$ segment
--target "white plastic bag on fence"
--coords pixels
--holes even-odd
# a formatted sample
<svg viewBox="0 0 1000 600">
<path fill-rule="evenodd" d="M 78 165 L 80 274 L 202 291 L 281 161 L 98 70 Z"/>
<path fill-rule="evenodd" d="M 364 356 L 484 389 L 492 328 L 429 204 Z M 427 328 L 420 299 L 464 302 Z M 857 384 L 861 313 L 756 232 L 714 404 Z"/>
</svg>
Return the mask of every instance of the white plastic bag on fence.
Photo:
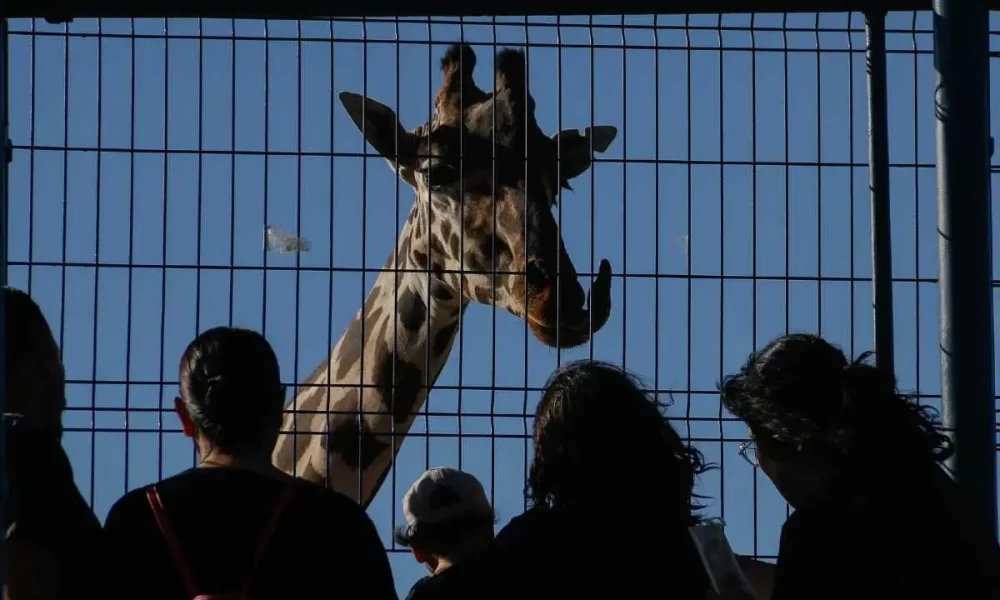
<svg viewBox="0 0 1000 600">
<path fill-rule="evenodd" d="M 263 250 L 282 253 L 291 253 L 304 252 L 310 249 L 310 242 L 306 239 L 291 234 L 279 226 L 269 225 L 264 226 L 263 245 Z"/>
</svg>

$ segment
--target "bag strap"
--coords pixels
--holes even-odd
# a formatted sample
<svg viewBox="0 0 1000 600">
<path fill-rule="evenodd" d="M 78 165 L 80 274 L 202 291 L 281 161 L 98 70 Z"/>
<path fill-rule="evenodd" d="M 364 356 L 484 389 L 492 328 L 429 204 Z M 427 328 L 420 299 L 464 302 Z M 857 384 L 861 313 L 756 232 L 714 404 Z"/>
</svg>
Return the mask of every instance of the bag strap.
<svg viewBox="0 0 1000 600">
<path fill-rule="evenodd" d="M 168 519 L 156 487 L 152 486 L 147 491 L 147 497 L 161 532 L 172 554 L 188 595 L 193 598 L 198 596 L 198 587 L 191 571 L 185 560 L 175 533 Z M 276 503 L 268 520 L 265 525 L 258 544 L 251 573 L 243 587 L 243 592 L 245 596 L 252 582 L 257 566 L 278 526 L 281 517 L 291 500 L 295 490 L 294 480 L 288 484 Z"/>
<path fill-rule="evenodd" d="M 272 537 L 276 530 L 282 515 L 293 497 L 296 488 L 294 480 L 289 482 L 276 503 L 268 520 L 265 525 L 260 539 L 257 548 L 251 573 L 243 587 L 243 595 L 247 595 L 258 565 Z"/>
<path fill-rule="evenodd" d="M 147 498 L 162 534 L 175 561 L 178 570 L 188 595 L 192 598 L 198 596 L 197 584 L 185 560 L 178 540 L 165 512 L 161 499 L 155 486 L 151 486 L 147 491 Z"/>
</svg>

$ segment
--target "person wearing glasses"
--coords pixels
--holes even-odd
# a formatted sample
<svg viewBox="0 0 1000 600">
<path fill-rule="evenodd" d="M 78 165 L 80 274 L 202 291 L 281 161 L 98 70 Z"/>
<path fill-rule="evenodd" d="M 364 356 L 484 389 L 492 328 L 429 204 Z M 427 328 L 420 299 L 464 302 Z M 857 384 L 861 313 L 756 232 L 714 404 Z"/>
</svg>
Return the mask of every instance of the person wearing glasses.
<svg viewBox="0 0 1000 600">
<path fill-rule="evenodd" d="M 723 405 L 749 427 L 750 441 L 741 447 L 741 454 L 768 477 L 795 512 L 783 524 L 771 600 L 942 597 L 982 598 L 997 597 L 1000 550 L 992 533 L 971 518 L 969 510 L 963 508 L 954 484 L 940 465 L 954 453 L 950 441 L 941 430 L 933 410 L 898 392 L 894 377 L 868 363 L 869 351 L 851 362 L 840 349 L 814 334 L 792 334 L 778 337 L 753 354 L 737 374 L 726 377 L 720 385 Z"/>
</svg>

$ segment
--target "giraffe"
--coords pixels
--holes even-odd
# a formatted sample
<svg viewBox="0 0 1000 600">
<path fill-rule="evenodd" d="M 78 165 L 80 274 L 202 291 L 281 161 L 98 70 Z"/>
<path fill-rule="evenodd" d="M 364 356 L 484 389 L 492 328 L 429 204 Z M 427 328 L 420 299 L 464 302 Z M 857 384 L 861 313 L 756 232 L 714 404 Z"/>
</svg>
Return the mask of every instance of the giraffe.
<svg viewBox="0 0 1000 600">
<path fill-rule="evenodd" d="M 527 92 L 524 52 L 503 48 L 495 57 L 495 80 L 492 94 L 478 88 L 472 78 L 477 56 L 469 45 L 456 43 L 447 49 L 440 63 L 444 79 L 436 95 L 432 120 L 408 132 L 390 107 L 352 92 L 340 92 L 339 100 L 370 146 L 389 163 L 395 174 L 415 189 L 415 201 L 393 251 L 362 306 L 330 354 L 305 382 L 285 412 L 281 434 L 272 456 L 274 465 L 286 472 L 333 488 L 367 507 L 383 481 L 404 438 L 449 356 L 463 312 L 472 301 L 499 307 L 525 320 L 536 338 L 548 347 L 573 347 L 584 343 L 607 322 L 610 312 L 610 263 L 603 259 L 590 294 L 584 294 L 552 213 L 558 187 L 571 189 L 568 181 L 589 169 L 594 151 L 605 152 L 618 132 L 611 126 L 562 131 L 548 138 L 540 129 L 534 117 L 534 100 Z"/>
</svg>

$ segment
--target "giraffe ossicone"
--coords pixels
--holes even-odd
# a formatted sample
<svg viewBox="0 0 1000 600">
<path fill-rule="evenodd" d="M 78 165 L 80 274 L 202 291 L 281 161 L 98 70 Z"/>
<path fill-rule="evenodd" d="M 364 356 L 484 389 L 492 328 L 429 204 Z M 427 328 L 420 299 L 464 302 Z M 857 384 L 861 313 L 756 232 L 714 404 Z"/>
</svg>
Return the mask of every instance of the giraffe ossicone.
<svg viewBox="0 0 1000 600">
<path fill-rule="evenodd" d="M 603 259 L 591 290 L 584 293 L 552 212 L 558 190 L 591 167 L 593 153 L 606 151 L 617 135 L 617 128 L 606 125 L 545 135 L 536 123 L 533 98 L 528 94 L 524 52 L 505 48 L 496 54 L 493 91 L 485 92 L 472 80 L 477 58 L 470 46 L 458 43 L 448 48 L 441 62 L 444 78 L 436 95 L 432 120 L 410 131 L 405 129 L 392 109 L 372 99 L 348 91 L 339 94 L 342 105 L 367 142 L 415 192 L 415 200 L 395 248 L 361 308 L 327 358 L 304 383 L 287 409 L 273 460 L 284 471 L 331 487 L 368 506 L 391 467 L 393 459 L 450 353 L 464 309 L 473 301 L 501 308 L 526 321 L 534 336 L 548 347 L 567 348 L 585 343 L 606 323 L 610 313 L 611 265 Z"/>
</svg>

